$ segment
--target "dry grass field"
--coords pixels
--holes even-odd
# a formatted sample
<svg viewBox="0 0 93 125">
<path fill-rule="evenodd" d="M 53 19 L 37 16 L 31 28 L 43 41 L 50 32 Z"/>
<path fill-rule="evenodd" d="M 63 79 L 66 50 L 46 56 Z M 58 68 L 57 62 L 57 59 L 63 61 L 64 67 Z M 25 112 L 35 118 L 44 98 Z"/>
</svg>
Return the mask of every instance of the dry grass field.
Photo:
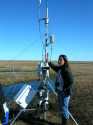
<svg viewBox="0 0 93 125">
<path fill-rule="evenodd" d="M 93 62 L 71 62 L 70 64 L 74 77 L 75 81 L 73 89 L 73 94 L 71 100 L 70 108 L 71 112 L 76 119 L 78 121 L 79 125 L 93 125 Z M 10 84 L 16 82 L 23 81 L 27 81 L 38 78 L 37 77 L 37 74 L 34 70 L 34 72 L 31 71 L 36 69 L 36 66 L 37 62 L 33 62 L 27 61 L 29 62 L 23 61 L 6 61 L 1 61 L 0 64 L 0 83 L 3 84 Z M 55 99 L 51 102 L 53 102 L 53 109 L 52 114 L 50 114 L 49 118 L 53 120 L 51 121 L 57 121 L 56 114 L 56 103 Z M 20 121 L 15 125 L 26 125 L 26 124 Z M 52 71 L 51 77 L 55 76 L 54 75 Z M 69 124 L 72 125 L 72 123 Z M 58 120 L 60 120 L 59 118 Z"/>
<path fill-rule="evenodd" d="M 72 96 L 71 108 L 74 115 L 78 120 L 80 124 L 81 125 L 93 125 L 93 63 L 91 62 L 92 63 L 86 62 L 87 63 L 81 62 L 83 63 L 75 63 L 71 64 L 71 67 L 75 78 L 74 91 L 73 98 Z"/>
<path fill-rule="evenodd" d="M 39 62 L 29 61 L 25 62 L 27 61 L 0 61 L 0 83 L 3 84 L 10 84 L 15 82 L 24 81 L 29 81 L 33 79 L 36 79 L 37 73 L 36 71 L 33 71 L 37 69 L 37 63 Z"/>
</svg>

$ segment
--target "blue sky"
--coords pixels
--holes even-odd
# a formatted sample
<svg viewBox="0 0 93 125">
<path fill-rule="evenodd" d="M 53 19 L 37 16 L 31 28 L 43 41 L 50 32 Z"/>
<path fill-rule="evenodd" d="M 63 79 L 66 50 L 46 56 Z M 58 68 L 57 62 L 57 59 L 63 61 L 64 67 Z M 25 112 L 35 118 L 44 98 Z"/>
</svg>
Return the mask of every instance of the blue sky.
<svg viewBox="0 0 93 125">
<path fill-rule="evenodd" d="M 57 57 L 61 54 L 65 54 L 68 56 L 69 60 L 79 60 L 77 61 L 84 60 L 88 60 L 93 61 L 93 0 L 48 0 L 49 10 L 49 16 L 50 20 L 49 25 L 49 33 L 51 34 L 55 34 L 55 43 L 53 49 L 52 59 L 57 59 Z M 15 60 L 32 60 L 41 59 L 41 54 L 42 50 L 41 45 L 42 41 L 40 37 L 37 18 L 38 10 L 38 0 L 0 0 L 0 60 L 10 60 L 8 59 Z M 45 0 L 42 0 L 41 8 L 40 9 L 39 13 L 42 18 L 44 15 L 44 4 Z M 41 34 L 43 37 L 43 32 L 44 26 L 43 28 L 43 23 L 41 23 Z"/>
</svg>

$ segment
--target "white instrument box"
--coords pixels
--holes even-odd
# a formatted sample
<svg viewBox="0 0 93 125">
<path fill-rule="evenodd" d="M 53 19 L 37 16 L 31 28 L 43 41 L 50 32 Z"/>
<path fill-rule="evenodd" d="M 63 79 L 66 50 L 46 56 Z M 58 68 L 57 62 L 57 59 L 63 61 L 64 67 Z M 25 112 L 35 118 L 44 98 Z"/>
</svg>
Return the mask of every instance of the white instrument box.
<svg viewBox="0 0 93 125">
<path fill-rule="evenodd" d="M 25 109 L 29 104 L 32 100 L 33 96 L 34 96 L 35 92 L 31 87 L 31 85 L 24 84 L 24 85 L 17 94 L 14 98 L 14 101 L 21 106 L 21 107 Z"/>
</svg>

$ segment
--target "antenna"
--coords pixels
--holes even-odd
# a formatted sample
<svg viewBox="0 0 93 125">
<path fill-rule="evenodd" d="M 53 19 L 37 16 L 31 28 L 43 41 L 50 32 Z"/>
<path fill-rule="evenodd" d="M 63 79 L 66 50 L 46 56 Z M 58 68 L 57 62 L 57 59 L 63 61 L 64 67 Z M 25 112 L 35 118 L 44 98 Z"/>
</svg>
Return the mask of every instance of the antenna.
<svg viewBox="0 0 93 125">
<path fill-rule="evenodd" d="M 44 75 L 44 80 L 46 76 L 49 77 L 49 68 L 48 63 L 49 57 L 48 48 L 50 44 L 52 49 L 52 45 L 54 42 L 54 35 L 50 35 L 49 37 L 49 30 L 48 32 L 49 26 L 49 13 L 48 4 L 48 0 L 45 0 L 45 16 L 44 17 L 39 19 L 39 24 L 41 20 L 43 23 L 44 21 L 45 30 L 44 35 L 44 39 L 43 46 L 44 50 L 42 54 L 43 56 L 44 54 L 44 58 L 43 58 L 41 63 L 43 64 L 40 64 L 41 66 L 40 65 L 42 71 L 42 69 L 45 70 L 47 70 L 43 72 L 43 71 L 42 72 L 43 77 Z M 51 48 L 51 52 L 52 54 L 52 50 Z"/>
<path fill-rule="evenodd" d="M 48 0 L 46 0 L 46 11 L 45 24 L 46 29 L 45 36 L 45 63 L 49 62 L 48 61 L 48 53 L 47 49 L 48 45 L 48 26 L 49 22 L 48 11 Z"/>
<path fill-rule="evenodd" d="M 46 0 L 45 3 L 45 17 L 39 19 L 39 22 L 42 21 L 44 22 L 45 29 L 44 36 L 44 43 L 43 41 L 44 45 L 43 43 L 44 53 L 43 51 L 44 58 L 38 67 L 39 71 L 39 77 L 42 84 L 41 85 L 39 92 L 40 101 L 39 102 L 39 106 L 42 107 L 44 115 L 44 119 L 46 119 L 47 115 L 48 106 L 49 100 L 49 91 L 48 86 L 52 86 L 50 85 L 49 78 L 49 70 L 48 59 L 49 55 L 48 50 L 49 45 L 52 45 L 54 42 L 54 37 L 52 34 L 49 38 L 48 25 L 49 27 L 49 15 L 48 4 L 48 0 Z M 52 89 L 53 91 L 53 88 L 51 87 Z"/>
</svg>

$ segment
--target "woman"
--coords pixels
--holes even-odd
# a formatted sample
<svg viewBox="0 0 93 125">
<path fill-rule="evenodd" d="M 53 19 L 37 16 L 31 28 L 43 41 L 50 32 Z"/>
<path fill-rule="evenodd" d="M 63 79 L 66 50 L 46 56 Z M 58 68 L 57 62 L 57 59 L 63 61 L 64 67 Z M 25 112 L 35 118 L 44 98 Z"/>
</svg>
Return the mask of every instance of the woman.
<svg viewBox="0 0 93 125">
<path fill-rule="evenodd" d="M 60 55 L 58 61 L 58 65 L 54 65 L 53 63 L 49 62 L 49 66 L 57 73 L 56 78 L 55 87 L 56 85 L 56 90 L 58 94 L 58 99 L 60 111 L 61 116 L 62 120 L 62 125 L 67 125 L 69 117 L 69 112 L 68 107 L 69 109 L 69 104 L 71 93 L 73 81 L 73 78 L 71 70 L 69 66 L 68 60 L 66 55 Z"/>
</svg>

